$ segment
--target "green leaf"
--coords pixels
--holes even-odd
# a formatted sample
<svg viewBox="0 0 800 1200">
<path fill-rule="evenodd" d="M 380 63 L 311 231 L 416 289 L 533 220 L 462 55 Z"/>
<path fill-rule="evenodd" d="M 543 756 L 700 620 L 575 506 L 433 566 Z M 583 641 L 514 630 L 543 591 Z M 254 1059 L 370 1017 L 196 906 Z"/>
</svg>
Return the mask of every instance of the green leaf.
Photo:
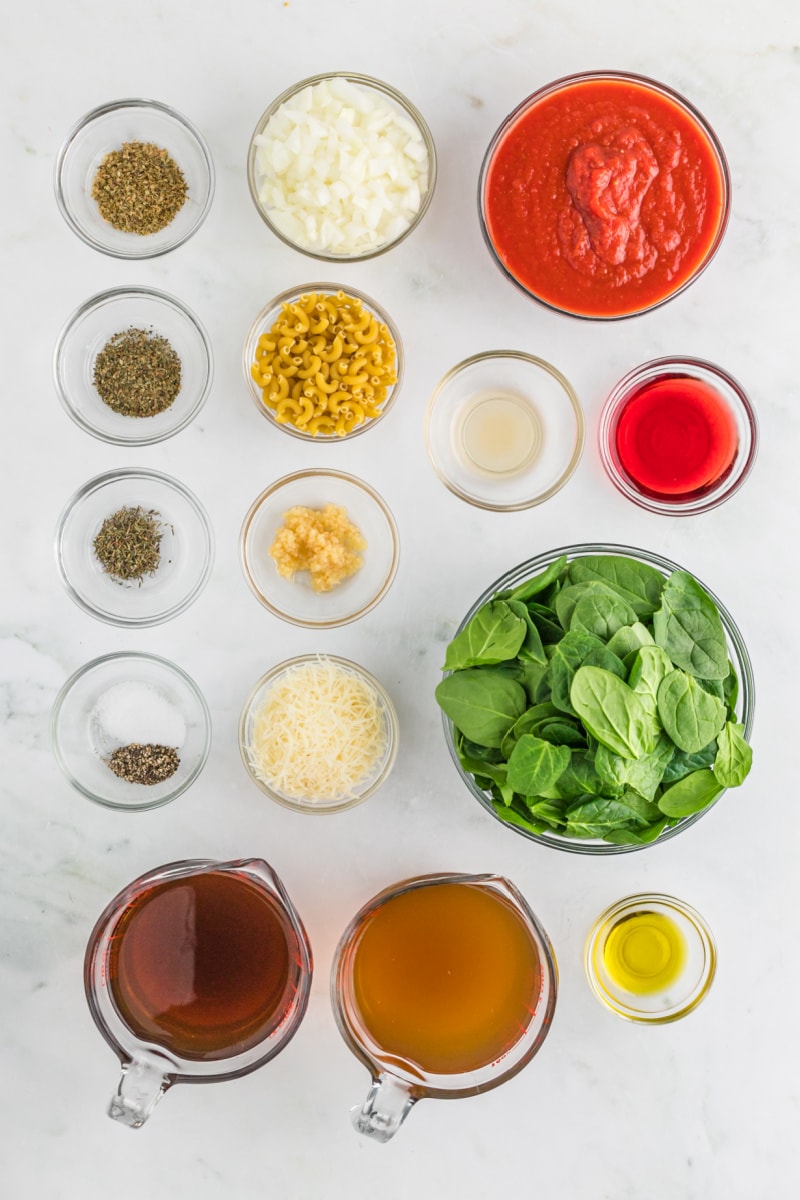
<svg viewBox="0 0 800 1200">
<path fill-rule="evenodd" d="M 567 799 L 574 800 L 581 796 L 604 796 L 609 799 L 621 794 L 625 788 L 606 782 L 598 772 L 595 763 L 595 755 L 589 752 L 573 751 L 569 765 L 557 781 L 557 787 L 561 796 Z"/>
<path fill-rule="evenodd" d="M 742 724 L 728 721 L 717 739 L 718 750 L 712 768 L 714 776 L 723 787 L 735 787 L 741 785 L 751 769 L 752 761 L 752 749 L 744 738 L 744 728 Z"/>
<path fill-rule="evenodd" d="M 507 781 L 514 791 L 526 796 L 539 796 L 549 791 L 555 784 L 569 763 L 571 754 L 568 747 L 554 745 L 530 734 L 523 734 L 517 742 L 508 760 Z"/>
<path fill-rule="evenodd" d="M 635 654 L 642 646 L 654 644 L 654 639 L 645 625 L 637 621 L 629 625 L 623 626 L 616 631 L 607 643 L 607 648 L 622 660 L 629 654 Z"/>
<path fill-rule="evenodd" d="M 589 594 L 579 598 L 573 610 L 570 625 L 571 630 L 579 629 L 596 635 L 605 643 L 623 627 L 629 627 L 636 620 L 636 614 L 627 602 L 612 592 L 605 594 L 593 589 Z"/>
<path fill-rule="evenodd" d="M 551 563 L 541 572 L 513 588 L 497 594 L 499 599 L 527 601 L 533 596 L 542 592 L 555 582 L 561 578 L 565 571 L 567 562 L 566 556 L 562 555 Z"/>
<path fill-rule="evenodd" d="M 611 587 L 631 606 L 639 617 L 651 616 L 658 608 L 665 582 L 663 575 L 653 567 L 622 555 L 585 555 L 572 561 L 567 572 L 570 583 L 581 583 L 593 581 L 602 582 Z"/>
<path fill-rule="evenodd" d="M 632 829 L 622 828 L 610 831 L 606 836 L 604 840 L 610 843 L 624 845 L 624 844 L 641 845 L 649 844 L 657 839 L 666 827 L 668 823 L 668 818 L 664 817 L 649 826 L 639 829 Z"/>
<path fill-rule="evenodd" d="M 658 714 L 666 732 L 678 748 L 689 754 L 697 753 L 717 736 L 725 723 L 726 711 L 724 703 L 714 695 L 705 690 L 693 677 L 680 670 L 673 670 L 662 681 L 657 694 Z"/>
<path fill-rule="evenodd" d="M 491 668 L 470 668 L 452 673 L 438 684 L 435 693 L 437 702 L 456 727 L 469 739 L 481 745 L 499 747 L 507 731 L 527 707 L 527 698 L 523 687 L 508 676 Z"/>
<path fill-rule="evenodd" d="M 628 685 L 609 671 L 593 666 L 582 666 L 576 672 L 571 686 L 570 698 L 577 714 L 594 738 L 624 758 L 639 758 L 652 752 L 658 740 L 658 730 L 639 697 Z"/>
<path fill-rule="evenodd" d="M 658 808 L 669 817 L 684 817 L 704 810 L 719 796 L 724 789 L 710 769 L 703 769 L 686 776 L 662 793 L 658 801 Z"/>
<path fill-rule="evenodd" d="M 729 672 L 727 644 L 719 612 L 711 597 L 691 575 L 683 571 L 676 571 L 670 577 L 663 590 L 661 608 L 653 615 L 653 629 L 655 641 L 669 656 L 673 663 L 691 675 L 707 679 L 725 679 Z"/>
<path fill-rule="evenodd" d="M 492 800 L 492 807 L 497 816 L 504 822 L 532 833 L 540 834 L 553 831 L 550 824 L 543 820 L 533 820 L 512 808 L 505 806 L 502 801 Z"/>
<path fill-rule="evenodd" d="M 615 754 L 603 745 L 598 746 L 595 756 L 595 765 L 599 776 L 604 782 L 606 786 L 625 787 L 632 789 L 645 798 L 652 801 L 664 775 L 665 770 L 674 753 L 674 747 L 667 735 L 662 732 L 652 753 L 639 759 L 628 759 Z"/>
<path fill-rule="evenodd" d="M 636 804 L 631 802 L 629 797 L 626 795 L 620 798 L 594 798 L 572 806 L 566 810 L 567 832 L 575 836 L 603 838 L 612 830 L 634 824 L 644 827 L 649 821 L 641 815 Z"/>
<path fill-rule="evenodd" d="M 664 651 L 655 645 L 647 645 L 640 648 L 634 656 L 627 680 L 629 687 L 640 696 L 648 712 L 654 717 L 657 713 L 657 700 L 658 690 L 664 678 L 674 669 L 671 661 Z"/>
<path fill-rule="evenodd" d="M 582 665 L 600 666 L 624 678 L 624 668 L 620 660 L 608 650 L 607 646 L 595 635 L 578 630 L 574 630 L 565 634 L 553 650 L 550 660 L 551 701 L 561 710 L 573 716 L 577 715 L 570 699 L 570 691 L 575 672 Z"/>
<path fill-rule="evenodd" d="M 525 636 L 518 652 L 518 656 L 521 661 L 530 661 L 546 667 L 547 659 L 539 631 L 532 618 L 530 613 L 525 604 L 520 601 L 509 600 L 507 604 L 508 608 L 525 623 Z"/>
<path fill-rule="evenodd" d="M 698 770 L 711 766 L 716 756 L 717 748 L 717 743 L 715 739 L 697 753 L 690 755 L 676 748 L 672 758 L 665 768 L 662 784 L 668 785 Z"/>
<path fill-rule="evenodd" d="M 481 607 L 465 627 L 450 643 L 447 648 L 444 669 L 452 671 L 482 665 L 492 665 L 516 658 L 526 636 L 527 623 L 503 601 L 492 600 Z"/>
</svg>

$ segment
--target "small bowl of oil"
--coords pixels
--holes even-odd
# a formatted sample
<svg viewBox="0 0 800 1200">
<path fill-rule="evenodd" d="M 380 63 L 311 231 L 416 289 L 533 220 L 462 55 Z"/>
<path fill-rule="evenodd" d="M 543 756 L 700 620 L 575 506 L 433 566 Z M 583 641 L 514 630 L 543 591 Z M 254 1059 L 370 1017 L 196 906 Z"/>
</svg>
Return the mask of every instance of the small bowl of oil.
<svg viewBox="0 0 800 1200">
<path fill-rule="evenodd" d="M 454 366 L 440 381 L 429 400 L 425 420 L 425 444 L 436 474 L 451 492 L 475 506 L 494 511 L 518 511 L 541 504 L 562 488 L 576 469 L 584 446 L 584 422 L 581 406 L 573 387 L 555 367 L 542 359 L 520 351 L 508 350 L 480 353 Z"/>
<path fill-rule="evenodd" d="M 623 1018 L 642 1023 L 661 1024 L 677 1020 L 692 1011 L 706 996 L 716 972 L 716 946 L 712 932 L 701 915 L 685 902 L 664 894 L 638 894 L 620 900 L 602 913 L 594 924 L 586 943 L 584 965 L 591 989 L 603 1004 Z"/>
</svg>

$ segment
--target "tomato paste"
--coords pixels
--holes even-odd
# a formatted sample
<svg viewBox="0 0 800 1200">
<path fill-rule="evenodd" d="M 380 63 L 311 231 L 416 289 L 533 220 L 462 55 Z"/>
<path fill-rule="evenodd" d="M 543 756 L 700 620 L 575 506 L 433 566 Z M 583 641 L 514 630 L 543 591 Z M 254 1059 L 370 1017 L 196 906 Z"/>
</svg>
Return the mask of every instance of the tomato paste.
<svg viewBox="0 0 800 1200">
<path fill-rule="evenodd" d="M 575 77 L 534 98 L 507 121 L 486 158 L 482 201 L 486 235 L 501 265 L 525 291 L 556 309 L 587 317 L 620 317 L 652 308 L 683 288 L 710 260 L 724 231 L 728 213 L 728 175 L 723 153 L 699 117 L 657 85 L 625 75 Z"/>
</svg>

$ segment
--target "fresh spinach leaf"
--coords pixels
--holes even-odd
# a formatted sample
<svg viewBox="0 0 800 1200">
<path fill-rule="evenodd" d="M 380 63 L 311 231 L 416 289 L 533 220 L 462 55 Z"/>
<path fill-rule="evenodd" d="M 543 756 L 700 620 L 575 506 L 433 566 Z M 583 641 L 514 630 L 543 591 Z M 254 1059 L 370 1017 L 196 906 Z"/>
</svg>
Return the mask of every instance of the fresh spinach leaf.
<svg viewBox="0 0 800 1200">
<path fill-rule="evenodd" d="M 545 666 L 547 661 L 540 633 L 525 604 L 520 601 L 509 600 L 506 606 L 525 624 L 525 635 L 518 651 L 518 656 L 521 661 L 530 661 Z"/>
<path fill-rule="evenodd" d="M 570 630 L 581 630 L 597 636 L 605 643 L 623 627 L 629 627 L 636 620 L 636 614 L 628 603 L 618 595 L 591 589 L 589 593 L 579 598 L 573 609 L 570 624 Z"/>
<path fill-rule="evenodd" d="M 680 670 L 673 670 L 662 680 L 657 693 L 658 714 L 666 732 L 678 748 L 689 754 L 697 753 L 717 736 L 725 723 L 726 709 L 722 701 L 706 690 L 691 676 Z"/>
<path fill-rule="evenodd" d="M 645 798 L 652 801 L 658 788 L 662 781 L 666 767 L 674 755 L 675 749 L 670 739 L 662 731 L 652 753 L 642 758 L 636 759 L 623 758 L 602 745 L 598 746 L 594 760 L 598 775 L 604 782 L 606 787 L 625 787 L 632 789 Z"/>
<path fill-rule="evenodd" d="M 633 657 L 627 681 L 630 688 L 639 695 L 647 711 L 654 717 L 657 713 L 657 700 L 658 690 L 664 678 L 674 669 L 671 661 L 664 651 L 654 645 L 647 645 L 640 648 Z"/>
<path fill-rule="evenodd" d="M 470 740 L 485 746 L 500 746 L 505 734 L 527 707 L 527 699 L 524 687 L 506 675 L 491 668 L 467 668 L 447 676 L 438 684 L 435 694 L 440 706 L 456 727 Z"/>
<path fill-rule="evenodd" d="M 662 793 L 658 800 L 658 808 L 669 817 L 685 817 L 701 811 L 710 805 L 724 789 L 710 769 L 702 769 L 684 777 Z"/>
<path fill-rule="evenodd" d="M 631 624 L 623 626 L 614 633 L 607 643 L 607 648 L 622 660 L 629 654 L 635 654 L 638 649 L 645 645 L 654 645 L 654 640 L 650 632 L 643 623 L 636 621 Z"/>
<path fill-rule="evenodd" d="M 585 555 L 571 561 L 567 574 L 570 583 L 601 582 L 613 588 L 635 611 L 638 617 L 649 617 L 659 608 L 665 577 L 653 567 L 622 555 Z"/>
<path fill-rule="evenodd" d="M 530 734 L 523 734 L 517 742 L 508 760 L 507 781 L 514 791 L 526 796 L 540 796 L 552 789 L 570 761 L 571 752 L 568 747 L 554 745 Z"/>
<path fill-rule="evenodd" d="M 545 591 L 551 584 L 559 580 L 566 571 L 567 559 L 565 554 L 551 562 L 543 571 L 511 589 L 498 594 L 500 599 L 527 601 L 533 596 Z"/>
<path fill-rule="evenodd" d="M 631 825 L 646 826 L 652 818 L 644 816 L 640 807 L 645 802 L 638 796 L 635 800 L 626 793 L 621 798 L 609 798 L 599 797 L 583 801 L 566 809 L 567 832 L 573 836 L 588 837 L 605 837 L 611 830 Z M 659 813 L 655 810 L 656 818 Z"/>
<path fill-rule="evenodd" d="M 668 818 L 664 817 L 662 819 L 642 828 L 622 828 L 609 831 L 604 840 L 613 844 L 626 845 L 643 845 L 648 844 L 656 840 L 668 825 Z"/>
<path fill-rule="evenodd" d="M 696 771 L 711 766 L 715 759 L 717 751 L 717 741 L 715 739 L 697 753 L 690 755 L 676 748 L 672 758 L 665 768 L 662 782 L 665 786 L 675 782 Z"/>
<path fill-rule="evenodd" d="M 551 701 L 562 711 L 571 715 L 577 715 L 570 699 L 570 691 L 575 672 L 582 665 L 600 666 L 624 678 L 625 673 L 621 661 L 611 653 L 601 639 L 592 634 L 579 630 L 572 630 L 564 635 L 553 651 L 550 660 Z"/>
<path fill-rule="evenodd" d="M 528 629 L 526 620 L 512 609 L 504 600 L 493 600 L 482 606 L 464 628 L 447 646 L 444 669 L 453 671 L 481 665 L 493 665 L 516 658 L 525 640 Z"/>
<path fill-rule="evenodd" d="M 564 631 L 558 621 L 555 610 L 532 601 L 526 604 L 530 615 L 539 632 L 544 645 L 557 643 L 563 637 Z"/>
<path fill-rule="evenodd" d="M 669 656 L 673 663 L 691 675 L 707 679 L 725 679 L 729 671 L 727 644 L 724 631 L 717 607 L 709 595 L 691 575 L 684 571 L 676 571 L 669 578 L 662 592 L 661 607 L 653 614 L 653 630 L 655 641 Z"/>
<path fill-rule="evenodd" d="M 625 683 L 614 674 L 602 668 L 591 666 L 582 666 L 575 672 L 570 693 L 572 705 L 585 726 L 596 740 L 624 758 L 639 758 L 653 751 L 658 739 L 658 729 L 645 708 L 640 697 Z"/>
<path fill-rule="evenodd" d="M 712 768 L 715 778 L 724 787 L 738 787 L 748 775 L 752 764 L 752 750 L 744 737 L 744 728 L 742 724 L 728 721 L 717 739 L 718 750 Z"/>
</svg>

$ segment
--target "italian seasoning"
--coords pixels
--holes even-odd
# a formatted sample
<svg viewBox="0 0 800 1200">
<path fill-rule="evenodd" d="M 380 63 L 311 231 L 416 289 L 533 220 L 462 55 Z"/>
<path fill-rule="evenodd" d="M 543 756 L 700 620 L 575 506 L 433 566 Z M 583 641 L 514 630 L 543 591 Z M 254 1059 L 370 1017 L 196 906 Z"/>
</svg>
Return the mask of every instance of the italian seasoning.
<svg viewBox="0 0 800 1200">
<path fill-rule="evenodd" d="M 144 575 L 154 575 L 160 564 L 161 557 L 160 544 L 163 535 L 158 513 L 153 510 L 145 510 L 140 507 L 124 507 L 105 519 L 93 543 L 94 551 L 105 573 L 120 581 L 136 580 L 141 585 Z"/>
<path fill-rule="evenodd" d="M 153 416 L 163 412 L 171 406 L 179 393 L 181 385 L 181 359 L 167 339 L 153 331 L 131 327 L 113 335 L 100 351 L 95 360 L 93 374 L 94 386 L 104 403 L 115 412 L 124 416 L 141 418 Z"/>
<path fill-rule="evenodd" d="M 148 744 L 132 743 L 114 750 L 106 763 L 115 775 L 127 782 L 151 786 L 165 781 L 177 771 L 180 761 L 178 753 L 175 748 L 158 744 Z"/>
<path fill-rule="evenodd" d="M 146 236 L 158 232 L 171 223 L 186 201 L 188 189 L 183 172 L 167 151 L 153 143 L 132 141 L 107 154 L 98 166 L 92 185 L 92 195 L 104 220 L 120 231 Z"/>
</svg>

